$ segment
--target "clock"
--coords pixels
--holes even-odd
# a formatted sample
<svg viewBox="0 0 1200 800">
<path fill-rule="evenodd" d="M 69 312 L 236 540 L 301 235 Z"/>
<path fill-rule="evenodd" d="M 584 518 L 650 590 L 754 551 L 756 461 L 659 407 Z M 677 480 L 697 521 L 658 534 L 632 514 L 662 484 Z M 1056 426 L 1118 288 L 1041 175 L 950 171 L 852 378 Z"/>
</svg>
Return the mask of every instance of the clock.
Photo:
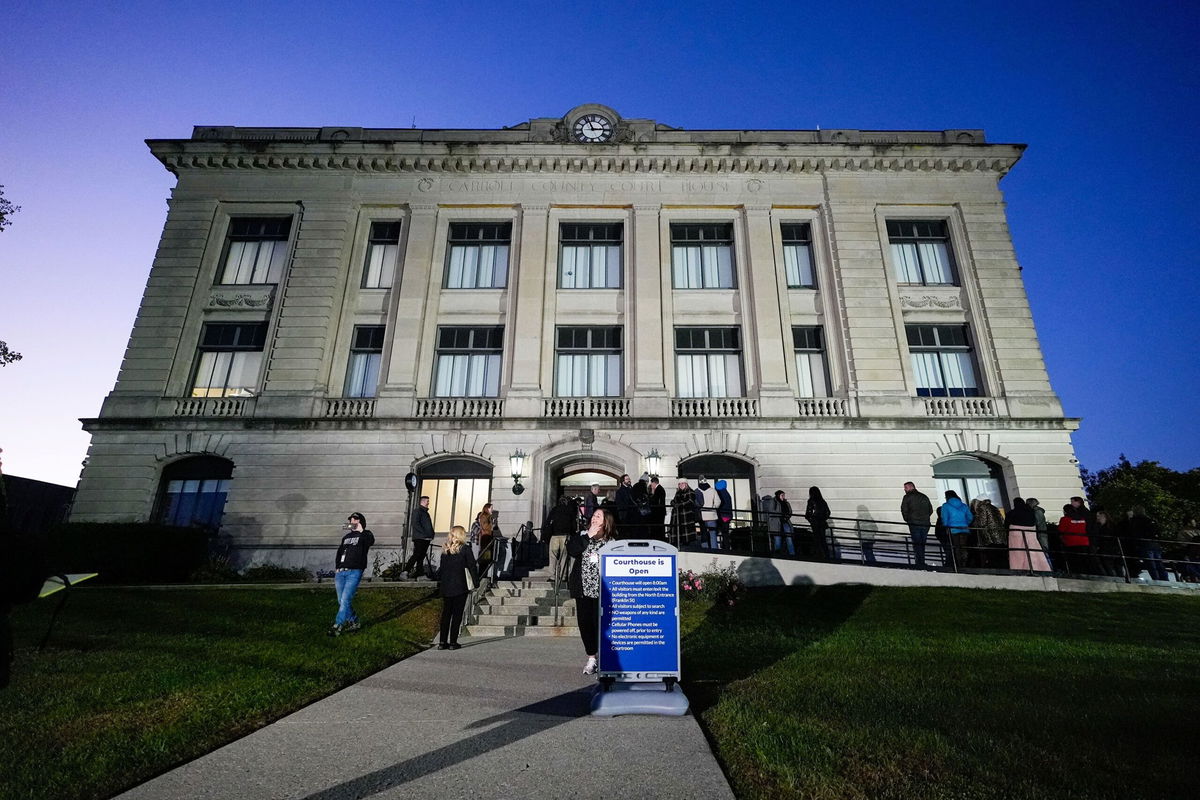
<svg viewBox="0 0 1200 800">
<path fill-rule="evenodd" d="M 577 118 L 572 127 L 572 132 L 575 139 L 580 142 L 587 143 L 600 143 L 610 141 L 614 134 L 614 126 L 610 119 L 600 114 L 590 113 Z"/>
</svg>

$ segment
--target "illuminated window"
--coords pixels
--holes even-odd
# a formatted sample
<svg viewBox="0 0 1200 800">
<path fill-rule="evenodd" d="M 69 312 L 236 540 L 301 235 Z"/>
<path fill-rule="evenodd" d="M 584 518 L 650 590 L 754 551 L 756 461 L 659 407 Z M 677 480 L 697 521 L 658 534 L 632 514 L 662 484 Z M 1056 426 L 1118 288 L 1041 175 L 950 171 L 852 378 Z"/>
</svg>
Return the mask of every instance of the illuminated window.
<svg viewBox="0 0 1200 800">
<path fill-rule="evenodd" d="M 219 283 L 224 284 L 278 284 L 282 279 L 291 224 L 291 217 L 235 217 L 230 220 L 229 234 L 225 254 L 224 264 Z"/>
</svg>

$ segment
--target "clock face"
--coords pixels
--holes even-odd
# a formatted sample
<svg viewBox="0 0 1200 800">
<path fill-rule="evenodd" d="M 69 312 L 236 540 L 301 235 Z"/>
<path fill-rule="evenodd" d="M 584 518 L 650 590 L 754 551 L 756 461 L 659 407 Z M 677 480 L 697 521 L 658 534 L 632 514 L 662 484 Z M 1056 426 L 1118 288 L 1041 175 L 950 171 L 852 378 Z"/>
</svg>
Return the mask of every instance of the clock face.
<svg viewBox="0 0 1200 800">
<path fill-rule="evenodd" d="M 586 114 L 577 119 L 572 127 L 573 135 L 577 141 L 588 143 L 605 142 L 610 140 L 614 133 L 612 121 L 600 114 Z"/>
</svg>

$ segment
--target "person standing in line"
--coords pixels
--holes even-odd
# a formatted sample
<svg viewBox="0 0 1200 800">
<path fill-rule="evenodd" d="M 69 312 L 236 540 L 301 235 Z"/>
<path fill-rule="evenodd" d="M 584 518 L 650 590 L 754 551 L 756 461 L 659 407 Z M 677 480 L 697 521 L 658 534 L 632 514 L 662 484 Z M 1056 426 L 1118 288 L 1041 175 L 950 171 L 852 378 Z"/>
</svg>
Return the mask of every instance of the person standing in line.
<svg viewBox="0 0 1200 800">
<path fill-rule="evenodd" d="M 666 493 L 659 480 L 659 476 L 652 476 L 648 488 L 648 495 L 650 510 L 650 514 L 648 518 L 648 529 L 647 538 L 665 542 L 666 498 Z"/>
<path fill-rule="evenodd" d="M 991 569 L 1006 569 L 1009 563 L 1005 553 L 1009 538 L 1004 519 L 999 510 L 994 505 L 989 498 L 981 497 L 976 500 L 973 510 L 975 515 L 975 525 L 978 531 L 979 546 L 977 558 L 980 567 Z"/>
<path fill-rule="evenodd" d="M 1151 580 L 1166 581 L 1170 578 L 1162 560 L 1162 548 L 1159 542 L 1159 530 L 1157 524 L 1147 516 L 1145 506 L 1137 505 L 1130 508 L 1127 524 L 1130 538 L 1136 541 L 1139 555 L 1149 573 Z"/>
<path fill-rule="evenodd" d="M 634 518 L 639 516 L 634 499 L 632 483 L 629 474 L 622 474 L 615 495 L 615 509 L 619 532 L 616 538 L 633 538 L 632 528 L 635 524 Z"/>
<path fill-rule="evenodd" d="M 1025 500 L 1017 496 L 1013 501 L 1013 506 L 1006 519 L 1008 534 L 1008 568 L 1015 571 L 1030 572 L 1050 572 L 1050 565 L 1038 541 L 1036 534 L 1036 516 Z"/>
<path fill-rule="evenodd" d="M 561 575 L 560 570 L 565 570 L 566 560 L 566 545 L 568 538 L 575 536 L 578 532 L 578 514 L 570 498 L 563 496 L 548 515 L 545 527 L 549 534 L 551 574 L 556 577 Z"/>
<path fill-rule="evenodd" d="M 1054 567 L 1054 560 L 1051 554 L 1049 531 L 1049 527 L 1046 519 L 1045 512 L 1037 498 L 1026 498 L 1026 504 L 1033 512 L 1035 519 L 1036 535 L 1039 545 L 1050 563 L 1052 570 Z"/>
<path fill-rule="evenodd" d="M 762 509 L 766 516 L 767 529 L 771 539 L 772 552 L 782 554 L 786 551 L 788 556 L 795 556 L 795 546 L 791 521 L 792 511 L 784 490 L 777 490 L 773 495 L 763 496 Z"/>
<path fill-rule="evenodd" d="M 492 504 L 486 503 L 473 522 L 469 534 L 474 556 L 481 569 L 481 574 L 486 571 L 483 565 L 492 563 L 493 555 L 489 550 L 493 536 L 491 514 Z"/>
<path fill-rule="evenodd" d="M 671 501 L 671 529 L 674 545 L 678 548 L 691 541 L 696 533 L 697 518 L 696 514 L 695 493 L 690 487 L 687 480 L 680 479 L 677 485 L 677 490 Z"/>
<path fill-rule="evenodd" d="M 574 560 L 568 583 L 570 596 L 575 599 L 577 620 L 587 659 L 583 671 L 586 676 L 597 672 L 597 657 L 599 646 L 600 549 L 616 535 L 616 520 L 612 512 L 604 508 L 595 511 L 585 536 L 573 536 L 568 539 L 567 550 Z"/>
<path fill-rule="evenodd" d="M 821 560 L 829 560 L 830 554 L 828 543 L 828 521 L 831 516 L 831 511 L 818 486 L 812 486 L 809 491 L 809 495 L 804 516 L 808 522 L 813 537 L 816 559 Z"/>
<path fill-rule="evenodd" d="M 1088 525 L 1088 531 L 1091 547 L 1098 560 L 1102 573 L 1107 576 L 1121 578 L 1125 577 L 1124 561 L 1117 535 L 1116 527 L 1105 510 L 1095 509 L 1092 517 Z"/>
<path fill-rule="evenodd" d="M 910 481 L 903 484 L 904 494 L 900 507 L 901 517 L 908 526 L 913 548 L 914 566 L 922 570 L 926 567 L 925 555 L 926 545 L 933 509 L 931 502 L 927 495 L 917 490 L 914 483 Z"/>
<path fill-rule="evenodd" d="M 465 610 L 465 605 L 470 593 L 479 584 L 479 574 L 477 564 L 471 549 L 467 544 L 467 531 L 461 526 L 453 526 L 450 530 L 439 567 L 439 593 L 443 599 L 438 650 L 460 650 L 458 638 Z"/>
<path fill-rule="evenodd" d="M 605 498 L 601 495 L 600 484 L 592 484 L 588 493 L 584 498 L 579 529 L 584 530 L 590 525 L 590 521 L 596 509 L 600 507 Z"/>
<path fill-rule="evenodd" d="M 719 504 L 719 497 L 716 491 L 706 480 L 705 476 L 700 476 L 698 480 L 697 499 L 697 506 L 703 531 L 702 545 L 713 551 L 719 550 L 717 509 Z"/>
<path fill-rule="evenodd" d="M 1063 514 L 1058 523 L 1058 531 L 1065 555 L 1068 570 L 1073 573 L 1083 575 L 1099 574 L 1100 570 L 1091 551 L 1091 543 L 1088 534 L 1088 511 L 1080 497 L 1073 497 L 1069 503 L 1063 506 Z"/>
<path fill-rule="evenodd" d="M 954 568 L 961 569 L 967 565 L 967 539 L 974 516 L 971 511 L 954 490 L 946 490 L 945 495 L 945 501 L 939 508 L 939 515 L 942 523 L 946 528 L 952 551 L 952 557 Z"/>
<path fill-rule="evenodd" d="M 649 473 L 642 473 L 638 481 L 634 483 L 631 490 L 634 507 L 631 517 L 630 531 L 621 533 L 621 538 L 648 539 L 648 525 L 651 514 L 649 495 Z"/>
<path fill-rule="evenodd" d="M 424 563 L 434 536 L 434 528 L 428 509 L 431 499 L 427 496 L 421 496 L 410 523 L 410 536 L 413 546 L 413 551 L 403 570 L 410 578 L 415 579 L 425 576 Z"/>
<path fill-rule="evenodd" d="M 727 488 L 727 481 L 718 478 L 714 486 L 718 498 L 717 519 L 717 524 L 720 540 L 726 549 L 730 549 L 732 545 L 730 534 L 731 524 L 734 513 L 732 497 Z"/>
<path fill-rule="evenodd" d="M 352 600 L 357 590 L 367 564 L 367 554 L 374 541 L 373 533 L 365 528 L 365 518 L 360 512 L 353 512 L 348 519 L 348 530 L 343 536 L 335 558 L 334 586 L 338 603 L 338 610 L 333 624 L 328 631 L 328 635 L 335 637 L 342 634 L 359 630 L 361 626 L 352 607 Z"/>
</svg>

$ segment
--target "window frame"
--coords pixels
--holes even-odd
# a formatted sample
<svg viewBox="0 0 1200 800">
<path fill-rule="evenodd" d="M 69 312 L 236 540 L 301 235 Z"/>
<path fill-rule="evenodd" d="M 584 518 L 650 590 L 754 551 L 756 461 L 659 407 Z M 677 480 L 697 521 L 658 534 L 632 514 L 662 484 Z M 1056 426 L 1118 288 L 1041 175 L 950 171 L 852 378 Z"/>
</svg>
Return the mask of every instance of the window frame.
<svg viewBox="0 0 1200 800">
<path fill-rule="evenodd" d="M 746 397 L 747 388 L 745 374 L 744 344 L 741 334 L 741 326 L 710 326 L 681 325 L 673 328 L 673 346 L 675 357 L 675 383 L 676 397 L 690 399 L 729 398 L 741 398 Z M 711 361 L 705 359 L 705 395 L 696 395 L 694 382 L 689 393 L 683 393 L 682 378 L 681 357 L 699 355 L 737 355 L 737 367 L 738 393 L 714 395 L 711 391 L 712 382 Z M 699 345 L 693 343 L 681 348 L 680 337 L 685 331 L 694 337 L 697 332 L 703 332 L 703 342 Z M 732 334 L 734 338 L 733 344 L 719 343 L 718 347 L 712 345 L 713 335 L 718 332 L 725 334 Z M 722 380 L 728 383 L 729 372 L 727 366 Z"/>
<path fill-rule="evenodd" d="M 796 221 L 781 221 L 779 225 L 780 241 L 784 267 L 784 280 L 788 289 L 818 290 L 819 285 L 815 255 L 813 226 L 812 222 L 804 220 Z M 793 284 L 788 274 L 787 261 L 789 247 L 794 247 L 802 243 L 807 251 L 808 267 L 812 282 L 808 284 L 800 283 Z M 802 229 L 805 235 L 804 239 L 793 239 L 788 236 L 789 229 Z"/>
<path fill-rule="evenodd" d="M 343 398 L 373 398 L 378 395 L 379 381 L 382 375 L 382 356 L 386 339 L 386 325 L 369 324 L 367 325 L 355 325 L 352 330 L 350 351 L 343 389 Z M 351 383 L 356 373 L 355 361 L 358 356 L 367 356 L 367 364 L 364 377 L 371 375 L 370 355 L 378 355 L 374 368 L 374 385 L 370 393 L 354 393 Z M 365 380 L 361 391 L 365 391 Z"/>
<path fill-rule="evenodd" d="M 950 219 L 943 217 L 922 217 L 899 216 L 884 218 L 884 231 L 887 238 L 889 254 L 892 264 L 894 282 L 900 286 L 954 286 L 961 286 L 961 271 L 955 253 Z M 920 245 L 942 242 L 945 248 L 946 268 L 949 274 L 949 281 L 929 281 L 929 274 Z M 914 251 L 917 258 L 917 268 L 920 272 L 921 282 L 900 280 L 900 267 L 895 254 L 895 245 L 915 244 Z M 937 235 L 930 234 L 920 235 L 916 226 L 935 226 L 941 226 L 941 233 Z M 901 233 L 893 234 L 893 226 L 898 226 L 914 225 L 912 236 Z"/>
<path fill-rule="evenodd" d="M 832 383 L 829 370 L 829 362 L 823 326 L 819 325 L 792 325 L 793 351 L 796 360 L 798 397 L 807 398 L 826 398 L 832 396 Z M 809 381 L 813 386 L 813 393 L 806 394 L 800 380 L 799 357 L 802 353 L 810 356 L 815 354 L 819 356 L 823 380 L 823 393 L 820 393 L 811 373 L 811 365 L 809 371 Z M 807 342 L 802 345 L 797 334 L 802 331 L 806 332 Z M 815 333 L 816 345 L 811 344 L 812 337 L 807 336 L 808 333 Z"/>
<path fill-rule="evenodd" d="M 275 286 L 284 283 L 287 270 L 291 239 L 295 226 L 295 214 L 264 214 L 236 213 L 228 216 L 224 240 L 213 285 L 219 287 L 242 286 Z M 277 280 L 253 281 L 255 266 L 251 267 L 251 280 L 228 282 L 224 280 L 228 271 L 230 257 L 235 243 L 242 242 L 256 242 L 261 243 L 266 241 L 282 243 L 282 251 L 279 257 Z M 257 235 L 235 232 L 239 225 L 251 221 L 263 224 L 286 221 L 286 231 L 282 234 L 269 235 L 265 232 Z M 267 278 L 271 277 L 277 250 L 272 247 L 272 257 L 267 269 Z M 240 272 L 240 267 L 235 272 Z"/>
<path fill-rule="evenodd" d="M 668 245 L 670 249 L 670 257 L 672 289 L 688 291 L 735 290 L 739 289 L 738 274 L 737 240 L 734 221 L 726 220 L 711 222 L 675 219 L 668 222 Z M 724 247 L 728 253 L 730 286 L 721 286 L 718 273 L 718 285 L 704 285 L 704 250 L 709 247 L 714 248 Z M 679 265 L 676 260 L 676 249 L 697 246 L 700 250 L 700 259 L 699 274 L 701 286 L 679 285 L 678 279 Z M 688 232 L 689 228 L 701 234 L 698 238 L 688 238 L 680 235 Z M 714 235 L 711 239 L 704 236 L 705 229 L 710 229 Z M 727 229 L 727 236 L 716 235 L 718 229 Z M 719 273 L 721 268 L 719 262 L 717 268 Z M 685 266 L 685 272 L 692 271 Z"/>
<path fill-rule="evenodd" d="M 970 398 L 987 396 L 982 380 L 978 356 L 972 339 L 969 325 L 965 323 L 906 323 L 904 327 L 907 346 L 910 354 L 910 364 L 913 370 L 913 382 L 917 397 L 949 397 Z M 972 387 L 948 387 L 945 355 L 966 355 L 971 369 L 971 377 L 976 386 Z M 913 356 L 919 354 L 936 354 L 942 387 L 923 387 L 919 385 L 918 371 Z M 942 343 L 942 330 L 960 332 L 963 343 Z M 920 338 L 925 332 L 932 332 L 933 344 L 913 343 L 914 333 Z"/>
<path fill-rule="evenodd" d="M 445 262 L 442 281 L 442 289 L 453 291 L 470 291 L 507 290 L 509 282 L 513 244 L 513 223 L 512 219 L 494 220 L 464 220 L 449 220 L 447 228 Z M 476 285 L 468 286 L 451 286 L 451 278 L 456 249 L 469 247 L 498 246 L 502 244 L 505 248 L 504 279 L 500 285 L 494 285 L 478 286 L 478 260 L 476 268 Z M 506 238 L 488 238 L 484 236 L 488 228 L 505 229 Z M 480 235 L 476 237 L 466 236 L 463 231 L 476 227 Z M 493 261 L 493 277 L 495 273 L 495 261 Z"/>
<path fill-rule="evenodd" d="M 404 222 L 402 218 L 380 218 L 367 220 L 367 236 L 360 283 L 360 288 L 368 290 L 389 290 L 395 287 L 402 262 L 400 247 L 403 240 Z M 381 246 L 385 247 L 390 245 L 395 247 L 394 259 L 391 265 L 391 280 L 385 285 L 372 285 L 369 281 L 372 259 L 376 246 Z M 376 226 L 392 226 L 395 225 L 395 241 L 375 236 Z"/>
<path fill-rule="evenodd" d="M 559 229 L 559 246 L 557 278 L 557 288 L 564 291 L 611 290 L 620 290 L 624 288 L 624 272 L 625 220 L 607 221 L 570 220 L 563 219 L 558 221 Z M 616 286 L 568 286 L 565 281 L 565 251 L 567 247 L 578 247 L 589 246 L 593 249 L 600 245 L 615 250 L 617 262 L 616 269 Z M 598 228 L 617 228 L 618 234 L 616 238 L 596 239 L 594 235 L 584 239 L 577 236 L 568 239 L 565 232 L 568 227 L 579 229 L 587 228 L 593 235 Z M 606 279 L 612 268 L 606 263 Z"/>
<path fill-rule="evenodd" d="M 554 356 L 554 396 L 570 398 L 575 397 L 588 397 L 603 398 L 624 396 L 624 338 L 623 327 L 619 325 L 585 326 L 573 325 L 560 325 L 555 327 Z M 590 372 L 587 390 L 585 394 L 564 394 L 560 392 L 561 360 L 562 356 L 582 356 L 595 356 L 616 357 L 616 382 L 615 393 L 596 393 L 591 385 Z M 567 346 L 562 346 L 562 336 L 569 331 L 577 334 L 582 331 L 587 340 L 586 344 L 582 346 L 574 344 Z M 593 344 L 596 337 L 603 334 L 615 334 L 615 344 L 605 343 L 599 345 Z M 606 380 L 610 375 L 610 368 L 606 366 L 605 372 Z"/>
<path fill-rule="evenodd" d="M 207 322 L 202 325 L 189 387 L 189 396 L 200 398 L 255 397 L 261 391 L 263 363 L 266 345 L 267 322 L 244 323 L 228 322 Z M 221 394 L 211 394 L 213 384 L 208 384 L 208 393 L 198 394 L 201 387 L 197 385 L 204 363 L 204 356 L 209 353 L 232 353 L 225 371 Z M 254 386 L 243 393 L 230 392 L 229 379 L 234 370 L 236 355 L 242 353 L 259 353 Z M 234 329 L 233 343 L 208 342 L 209 337 L 217 338 L 222 329 Z M 243 336 L 242 331 L 255 330 Z M 249 336 L 249 342 L 239 341 Z M 211 375 L 217 373 L 215 364 Z"/>
<path fill-rule="evenodd" d="M 503 374 L 503 353 L 505 325 L 466 326 L 462 325 L 439 325 L 436 331 L 434 364 L 430 397 L 443 398 L 491 398 L 500 396 Z M 449 393 L 439 393 L 438 388 L 440 382 L 443 357 L 468 356 L 467 369 L 470 370 L 470 355 L 480 355 L 488 358 L 495 357 L 495 362 L 484 362 L 484 393 L 478 394 L 463 393 L 455 394 L 451 385 Z M 465 332 L 468 340 L 466 345 L 444 345 L 444 337 L 452 332 Z M 491 383 L 489 369 L 494 366 L 495 372 L 495 394 L 488 394 L 487 384 Z M 484 346 L 479 346 L 475 340 L 481 336 L 485 339 Z M 498 340 L 494 345 L 489 337 L 496 336 Z M 449 379 L 452 385 L 454 380 L 453 373 Z"/>
</svg>

